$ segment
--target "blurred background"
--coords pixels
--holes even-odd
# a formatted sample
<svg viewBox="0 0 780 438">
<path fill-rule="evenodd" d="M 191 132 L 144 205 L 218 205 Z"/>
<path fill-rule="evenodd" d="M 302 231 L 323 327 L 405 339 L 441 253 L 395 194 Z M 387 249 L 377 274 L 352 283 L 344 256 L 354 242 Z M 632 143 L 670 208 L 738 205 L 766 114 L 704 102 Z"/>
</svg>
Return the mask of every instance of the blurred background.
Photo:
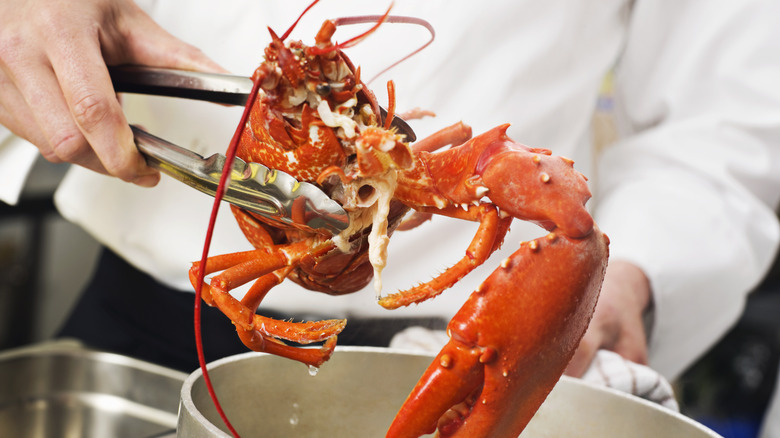
<svg viewBox="0 0 780 438">
<path fill-rule="evenodd" d="M 53 164 L 39 158 L 17 206 L 10 206 L 0 202 L 0 350 L 51 339 L 69 312 L 82 289 L 89 279 L 98 255 L 98 244 L 79 227 L 63 219 L 54 207 L 52 197 L 54 191 L 68 168 L 66 164 Z"/>
</svg>

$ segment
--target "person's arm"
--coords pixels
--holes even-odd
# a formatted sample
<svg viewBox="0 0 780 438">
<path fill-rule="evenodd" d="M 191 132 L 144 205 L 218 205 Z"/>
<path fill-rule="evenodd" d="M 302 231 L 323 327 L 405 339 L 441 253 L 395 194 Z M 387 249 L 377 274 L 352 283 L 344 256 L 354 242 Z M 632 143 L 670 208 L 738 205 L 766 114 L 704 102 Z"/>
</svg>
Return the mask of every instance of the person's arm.
<svg viewBox="0 0 780 438">
<path fill-rule="evenodd" d="M 622 139 L 602 154 L 597 177 L 595 218 L 611 241 L 611 265 L 596 314 L 572 366 L 588 361 L 597 348 L 611 349 L 641 362 L 642 339 L 634 339 L 643 314 L 633 304 L 652 303 L 653 319 L 649 339 L 649 364 L 669 378 L 675 377 L 711 346 L 740 317 L 747 294 L 758 284 L 773 260 L 780 236 L 775 210 L 780 194 L 780 88 L 777 84 L 780 67 L 780 30 L 774 20 L 780 13 L 780 3 L 768 1 L 691 1 L 668 3 L 639 0 L 635 5 L 625 50 L 615 76 L 617 111 L 625 128 Z M 637 270 L 622 291 L 614 268 L 629 264 Z M 646 276 L 653 299 L 641 299 L 641 275 Z"/>
<path fill-rule="evenodd" d="M 161 28 L 130 0 L 89 0 L 74 2 L 54 2 L 46 0 L 8 0 L 0 3 L 0 124 L 36 146 L 43 157 L 52 162 L 69 162 L 143 186 L 154 186 L 159 179 L 159 172 L 147 166 L 134 146 L 132 134 L 113 89 L 106 66 L 128 63 L 196 70 L 219 71 L 219 67 L 197 49 L 175 38 Z"/>
</svg>

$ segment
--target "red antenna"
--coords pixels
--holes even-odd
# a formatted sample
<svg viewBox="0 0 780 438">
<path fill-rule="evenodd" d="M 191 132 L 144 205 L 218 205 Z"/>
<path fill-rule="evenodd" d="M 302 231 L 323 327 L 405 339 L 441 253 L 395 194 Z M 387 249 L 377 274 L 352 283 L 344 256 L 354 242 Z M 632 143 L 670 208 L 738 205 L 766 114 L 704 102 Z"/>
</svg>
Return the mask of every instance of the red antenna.
<svg viewBox="0 0 780 438">
<path fill-rule="evenodd" d="M 319 2 L 319 0 L 314 0 L 300 15 L 296 20 L 280 38 L 281 41 L 284 41 L 289 35 L 293 30 L 301 19 L 313 6 Z"/>
<path fill-rule="evenodd" d="M 376 23 L 370 29 L 342 43 L 338 43 L 331 46 L 322 48 L 314 47 L 309 48 L 311 54 L 322 54 L 337 50 L 353 47 L 378 29 L 384 23 L 411 24 L 422 26 L 430 32 L 430 39 L 422 45 L 407 55 L 393 63 L 379 72 L 366 83 L 370 83 L 379 76 L 423 50 L 435 40 L 435 31 L 432 25 L 426 20 L 417 17 L 388 15 L 395 4 L 391 3 L 386 12 L 382 15 L 369 15 L 336 18 L 332 21 L 336 27 L 346 25 L 370 23 Z M 294 29 L 302 18 L 320 0 L 314 0 L 299 16 L 296 20 L 279 39 L 283 42 Z"/>
<path fill-rule="evenodd" d="M 435 31 L 432 25 L 426 20 L 416 17 L 388 15 L 389 10 L 383 16 L 373 15 L 349 17 L 345 17 L 334 20 L 337 26 L 376 22 L 377 24 L 366 32 L 343 43 L 337 45 L 337 48 L 347 48 L 353 46 L 378 28 L 382 23 L 407 24 L 417 25 L 425 28 L 430 34 L 429 40 L 413 51 L 382 70 L 371 78 L 367 83 L 371 82 L 379 76 L 403 62 L 420 52 L 433 42 L 435 38 Z"/>
<path fill-rule="evenodd" d="M 342 49 L 352 47 L 356 45 L 379 28 L 388 18 L 393 5 L 391 4 L 387 11 L 381 16 L 376 15 L 366 16 L 343 17 L 332 20 L 336 28 L 337 27 L 343 25 L 375 22 L 375 25 L 366 31 L 342 43 L 338 43 L 331 46 L 322 48 L 316 47 L 311 47 L 310 50 L 312 54 L 324 54 L 338 49 Z"/>
</svg>

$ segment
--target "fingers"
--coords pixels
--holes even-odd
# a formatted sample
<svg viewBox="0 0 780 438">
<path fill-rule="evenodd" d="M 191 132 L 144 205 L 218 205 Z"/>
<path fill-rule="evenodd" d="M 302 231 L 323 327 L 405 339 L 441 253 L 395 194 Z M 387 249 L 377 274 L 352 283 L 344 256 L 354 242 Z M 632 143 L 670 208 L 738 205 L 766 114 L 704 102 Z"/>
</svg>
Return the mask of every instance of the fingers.
<svg viewBox="0 0 780 438">
<path fill-rule="evenodd" d="M 600 349 L 612 351 L 620 355 L 625 359 L 638 364 L 647 365 L 648 361 L 647 345 L 643 336 L 638 334 L 629 327 L 622 330 L 616 327 L 610 330 L 588 329 L 573 357 L 565 371 L 566 375 L 574 377 L 582 377 L 588 370 Z"/>
<path fill-rule="evenodd" d="M 140 185 L 154 185 L 159 177 L 156 171 L 148 167 L 135 146 L 132 134 L 116 96 L 101 53 L 101 48 L 96 35 L 92 38 L 81 38 L 76 35 L 72 38 L 55 38 L 47 43 L 51 48 L 49 56 L 63 99 L 66 111 L 70 114 L 72 123 L 65 127 L 59 127 L 67 136 L 60 138 L 52 145 L 58 157 L 68 161 L 95 166 L 87 157 L 96 157 L 107 173 Z"/>
<path fill-rule="evenodd" d="M 58 93 L 59 85 L 51 67 L 40 63 L 16 62 L 17 72 L 12 86 L 10 80 L 4 88 L 3 94 L 7 115 L 15 119 L 11 128 L 27 139 L 37 145 L 43 157 L 52 162 L 68 162 L 75 163 L 99 172 L 107 173 L 75 124 L 62 94 Z"/>
<path fill-rule="evenodd" d="M 226 71 L 194 47 L 179 40 L 161 28 L 131 0 L 86 0 L 76 3 L 29 0 L 21 3 L 0 3 L 0 68 L 0 123 L 35 144 L 46 159 L 55 162 L 69 162 L 143 186 L 154 186 L 159 179 L 159 172 L 149 167 L 135 146 L 132 133 L 114 91 L 106 65 L 132 63 L 192 70 L 219 72 Z"/>
<path fill-rule="evenodd" d="M 586 334 L 581 341 L 581 342 L 572 359 L 568 365 L 564 373 L 565 374 L 572 377 L 582 377 L 588 369 L 596 355 L 601 343 L 596 336 L 589 336 Z"/>
<path fill-rule="evenodd" d="M 632 323 L 630 327 L 626 329 L 626 334 L 619 339 L 611 350 L 619 354 L 624 358 L 635 363 L 644 365 L 648 365 L 648 349 L 645 334 L 642 328 L 637 324 Z"/>
<path fill-rule="evenodd" d="M 39 2 L 5 3 L 0 21 L 0 122 L 17 134 L 34 143 L 46 159 L 55 162 L 69 162 L 100 172 L 118 176 L 124 180 L 147 186 L 155 185 L 160 176 L 156 170 L 149 168 L 135 147 L 131 132 L 116 97 L 103 60 L 100 40 L 101 26 L 110 22 L 104 18 L 111 6 L 123 2 L 104 2 L 98 0 L 81 2 L 73 5 L 60 2 Z"/>
<path fill-rule="evenodd" d="M 3 124 L 21 136 L 35 144 L 46 159 L 53 162 L 75 162 L 96 170 L 105 172 L 96 159 L 90 158 L 87 153 L 81 160 L 74 154 L 61 155 L 58 151 L 61 146 L 81 142 L 85 150 L 89 150 L 80 133 L 73 123 L 61 94 L 57 92 L 59 87 L 53 71 L 42 56 L 35 56 L 36 52 L 25 42 L 17 39 L 17 44 L 8 44 L 3 47 L 2 58 L 5 65 L 0 76 L 0 90 L 3 108 L 2 119 Z"/>
<path fill-rule="evenodd" d="M 639 364 L 648 364 L 647 337 L 644 326 L 643 313 L 649 304 L 651 299 L 649 282 L 641 269 L 630 263 L 618 260 L 610 263 L 592 320 L 576 352 L 565 373 L 570 376 L 581 377 L 587 370 L 600 348 L 616 352 L 626 359 Z"/>
<path fill-rule="evenodd" d="M 0 123 L 36 145 L 46 159 L 55 162 L 69 162 L 144 186 L 155 185 L 159 179 L 159 172 L 149 167 L 135 147 L 132 134 L 116 96 L 107 69 L 106 64 L 133 63 L 202 71 L 225 71 L 196 48 L 177 39 L 161 28 L 130 0 L 86 0 L 79 3 L 32 1 L 3 3 L 0 7 L 0 76 Z"/>
<path fill-rule="evenodd" d="M 14 132 L 21 137 L 36 145 L 43 144 L 48 142 L 40 129 L 37 129 L 36 121 L 25 100 L 15 85 L 4 71 L 0 69 L 0 98 L 0 124 Z"/>
</svg>

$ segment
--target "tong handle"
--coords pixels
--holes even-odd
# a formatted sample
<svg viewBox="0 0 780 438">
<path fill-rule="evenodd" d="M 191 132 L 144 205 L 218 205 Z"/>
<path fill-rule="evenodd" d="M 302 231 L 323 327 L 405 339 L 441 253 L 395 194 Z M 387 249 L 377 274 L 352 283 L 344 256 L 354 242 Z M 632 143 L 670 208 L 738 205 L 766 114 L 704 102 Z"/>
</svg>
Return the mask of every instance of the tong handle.
<svg viewBox="0 0 780 438">
<path fill-rule="evenodd" d="M 109 66 L 108 69 L 115 91 L 121 92 L 192 99 L 224 104 L 245 106 L 253 85 L 251 78 L 235 75 L 208 73 L 131 65 Z"/>
</svg>

